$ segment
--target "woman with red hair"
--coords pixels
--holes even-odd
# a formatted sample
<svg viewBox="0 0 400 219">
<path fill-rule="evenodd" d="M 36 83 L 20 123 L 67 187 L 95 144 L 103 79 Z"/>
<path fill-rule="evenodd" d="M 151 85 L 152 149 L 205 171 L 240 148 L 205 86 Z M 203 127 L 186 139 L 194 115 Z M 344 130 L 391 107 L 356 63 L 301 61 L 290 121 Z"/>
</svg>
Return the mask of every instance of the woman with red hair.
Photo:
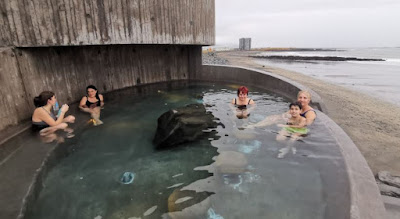
<svg viewBox="0 0 400 219">
<path fill-rule="evenodd" d="M 237 91 L 237 95 L 239 97 L 237 98 L 232 99 L 231 103 L 236 106 L 236 115 L 239 119 L 246 118 L 250 115 L 249 111 L 247 108 L 248 105 L 253 105 L 256 103 L 250 98 L 248 98 L 248 88 L 244 86 L 240 86 Z"/>
</svg>

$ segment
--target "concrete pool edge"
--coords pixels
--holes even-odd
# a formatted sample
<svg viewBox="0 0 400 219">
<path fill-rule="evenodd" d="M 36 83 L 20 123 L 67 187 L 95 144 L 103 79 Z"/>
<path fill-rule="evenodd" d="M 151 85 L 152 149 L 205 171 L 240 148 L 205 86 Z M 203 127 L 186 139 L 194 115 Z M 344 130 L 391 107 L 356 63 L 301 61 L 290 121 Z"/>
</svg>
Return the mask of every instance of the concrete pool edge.
<svg viewBox="0 0 400 219">
<path fill-rule="evenodd" d="M 364 158 L 351 140 L 343 130 L 327 116 L 319 112 L 318 116 L 332 132 L 339 146 L 346 163 L 347 171 L 350 183 L 351 212 L 349 212 L 350 218 L 382 218 L 385 214 L 383 203 L 371 171 L 368 166 Z M 271 73 L 237 66 L 225 66 L 209 65 L 203 67 L 202 75 L 198 74 L 190 76 L 191 81 L 231 82 L 236 83 L 241 83 L 272 91 L 292 99 L 295 99 L 298 91 L 304 89 L 311 91 L 313 98 L 313 105 L 326 113 L 326 108 L 318 94 L 302 85 Z M 59 145 L 49 152 L 47 157 L 45 157 L 41 166 L 36 172 L 28 191 L 24 199 L 18 218 L 24 218 L 27 212 L 31 210 L 29 205 L 34 202 L 42 187 L 42 179 L 51 168 L 62 157 L 69 153 L 67 147 L 63 147 Z M 265 87 L 269 85 L 272 87 Z"/>
<path fill-rule="evenodd" d="M 373 175 L 365 159 L 357 147 L 346 133 L 333 121 L 329 117 L 323 113 L 318 113 L 319 118 L 331 132 L 340 148 L 340 150 L 345 161 L 346 169 L 350 184 L 350 218 L 375 219 L 384 217 L 386 213 L 381 196 Z M 272 91 L 292 99 L 296 99 L 297 92 L 304 89 L 311 92 L 313 101 L 313 106 L 324 112 L 328 112 L 321 97 L 309 88 L 291 80 L 274 74 L 269 72 L 238 66 L 214 65 L 203 65 L 201 73 L 191 76 L 190 79 L 204 81 L 220 81 L 238 83 L 254 86 Z"/>
</svg>

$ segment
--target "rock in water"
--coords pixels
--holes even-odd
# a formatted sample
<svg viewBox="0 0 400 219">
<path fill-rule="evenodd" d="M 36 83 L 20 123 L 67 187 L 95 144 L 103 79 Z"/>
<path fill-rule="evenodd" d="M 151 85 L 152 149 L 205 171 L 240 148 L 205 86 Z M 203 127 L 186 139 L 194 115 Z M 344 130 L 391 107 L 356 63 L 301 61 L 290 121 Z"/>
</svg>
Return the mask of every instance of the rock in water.
<svg viewBox="0 0 400 219">
<path fill-rule="evenodd" d="M 203 104 L 191 104 L 184 107 L 179 108 L 170 110 L 162 115 L 158 118 L 158 125 L 157 129 L 156 134 L 153 140 L 154 144 L 159 148 L 166 148 L 178 145 L 187 142 L 191 142 L 197 140 L 201 138 L 205 138 L 216 137 L 214 132 L 210 132 L 209 128 L 216 128 L 218 124 L 215 121 L 216 119 L 211 113 L 207 112 Z"/>
</svg>

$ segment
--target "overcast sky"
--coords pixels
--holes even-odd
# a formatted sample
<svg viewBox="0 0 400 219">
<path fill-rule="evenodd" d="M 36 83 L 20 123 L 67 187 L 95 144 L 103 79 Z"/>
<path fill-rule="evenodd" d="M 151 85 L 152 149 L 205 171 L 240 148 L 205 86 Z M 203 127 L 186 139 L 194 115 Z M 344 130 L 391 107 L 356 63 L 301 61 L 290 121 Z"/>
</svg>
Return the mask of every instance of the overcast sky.
<svg viewBox="0 0 400 219">
<path fill-rule="evenodd" d="M 400 0 L 250 0 L 246 1 L 240 0 L 215 0 L 216 6 L 216 46 L 238 46 L 239 37 L 252 37 L 252 47 L 377 47 L 400 47 Z"/>
</svg>

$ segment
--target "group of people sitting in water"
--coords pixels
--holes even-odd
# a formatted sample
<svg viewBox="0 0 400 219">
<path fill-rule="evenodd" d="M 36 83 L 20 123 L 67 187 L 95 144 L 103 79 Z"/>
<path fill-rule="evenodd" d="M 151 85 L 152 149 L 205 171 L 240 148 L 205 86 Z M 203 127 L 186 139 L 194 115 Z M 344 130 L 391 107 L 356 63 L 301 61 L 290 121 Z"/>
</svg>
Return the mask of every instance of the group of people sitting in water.
<svg viewBox="0 0 400 219">
<path fill-rule="evenodd" d="M 66 116 L 67 111 L 69 110 L 69 106 L 67 104 L 63 104 L 59 109 L 56 96 L 54 92 L 50 91 L 43 91 L 38 96 L 34 98 L 34 104 L 36 108 L 33 113 L 32 118 L 32 129 L 35 131 L 39 131 L 40 135 L 47 138 L 45 141 L 49 142 L 54 140 L 56 136 L 54 133 L 58 130 L 63 130 L 67 133 L 66 137 L 70 138 L 74 136 L 72 129 L 68 127 L 68 123 L 75 123 L 75 117 L 71 115 Z M 100 119 L 100 111 L 104 104 L 104 100 L 103 95 L 99 94 L 97 89 L 94 85 L 89 85 L 86 89 L 87 95 L 83 97 L 80 102 L 79 107 L 82 111 L 90 113 L 94 125 L 99 125 L 104 123 Z"/>
<path fill-rule="evenodd" d="M 75 117 L 71 115 L 65 115 L 69 108 L 68 104 L 64 104 L 58 109 L 58 103 L 54 92 L 48 91 L 43 91 L 40 95 L 34 98 L 34 104 L 36 108 L 33 113 L 32 118 L 32 129 L 39 132 L 42 137 L 48 137 L 47 142 L 54 140 L 54 133 L 58 130 L 64 130 L 69 138 L 74 136 L 72 128 L 68 128 L 68 123 L 74 123 Z M 281 119 L 287 124 L 279 124 L 282 128 L 277 137 L 277 140 L 281 140 L 288 136 L 292 139 L 296 140 L 308 133 L 307 127 L 313 123 L 316 117 L 314 109 L 310 106 L 311 96 L 308 91 L 299 91 L 297 98 L 297 102 L 290 103 L 289 107 L 289 111 L 281 115 L 269 116 L 263 120 L 255 124 L 249 124 L 243 128 L 252 128 L 272 125 L 273 124 L 278 124 Z M 87 95 L 83 96 L 78 107 L 84 112 L 90 113 L 94 125 L 100 125 L 104 123 L 100 119 L 100 112 L 104 105 L 104 100 L 103 95 L 99 94 L 97 88 L 90 84 L 86 89 Z M 255 106 L 254 100 L 248 97 L 249 88 L 242 86 L 237 89 L 237 98 L 232 99 L 231 105 L 236 114 L 236 117 L 240 119 L 247 118 Z"/>
<path fill-rule="evenodd" d="M 311 125 L 314 121 L 316 117 L 315 110 L 309 105 L 311 100 L 311 94 L 307 91 L 299 91 L 297 97 L 297 101 L 289 104 L 289 111 L 281 115 L 269 116 L 263 120 L 255 124 L 251 124 L 244 127 L 246 128 L 250 128 L 268 126 L 273 124 L 277 124 L 282 128 L 277 137 L 277 140 L 282 140 L 289 136 L 290 136 L 292 140 L 297 140 L 302 136 L 306 135 L 308 131 L 307 126 Z M 250 113 L 254 108 L 255 104 L 254 100 L 250 99 L 248 96 L 248 88 L 244 86 L 238 87 L 237 94 L 238 98 L 234 98 L 231 102 L 234 107 L 235 105 L 235 110 L 237 118 L 241 119 L 246 118 L 250 115 Z M 285 121 L 286 124 L 278 124 L 279 122 L 281 120 Z"/>
</svg>

